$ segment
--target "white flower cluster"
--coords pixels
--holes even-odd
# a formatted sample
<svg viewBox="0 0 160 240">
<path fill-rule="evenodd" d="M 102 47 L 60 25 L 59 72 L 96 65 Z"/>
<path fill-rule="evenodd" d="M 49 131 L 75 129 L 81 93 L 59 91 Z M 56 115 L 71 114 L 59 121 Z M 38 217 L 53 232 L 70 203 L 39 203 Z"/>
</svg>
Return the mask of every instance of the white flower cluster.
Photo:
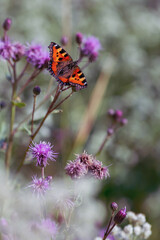
<svg viewBox="0 0 160 240">
<path fill-rule="evenodd" d="M 144 240 L 149 238 L 149 237 L 152 233 L 151 229 L 151 225 L 147 222 L 146 223 L 146 218 L 144 214 L 140 213 L 138 214 L 134 214 L 136 213 L 130 211 L 128 212 L 127 213 L 127 218 L 129 222 L 128 226 L 127 224 L 123 229 L 121 227 L 117 226 L 114 228 L 112 233 L 116 240 L 129 240 L 133 238 L 133 236 L 135 240 L 144 239 Z"/>
</svg>

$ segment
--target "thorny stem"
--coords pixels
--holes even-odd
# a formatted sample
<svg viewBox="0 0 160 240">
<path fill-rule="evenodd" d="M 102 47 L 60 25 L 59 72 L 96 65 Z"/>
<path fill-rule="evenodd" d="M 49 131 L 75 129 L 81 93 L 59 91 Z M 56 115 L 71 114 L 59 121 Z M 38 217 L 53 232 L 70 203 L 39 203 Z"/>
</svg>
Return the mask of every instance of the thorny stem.
<svg viewBox="0 0 160 240">
<path fill-rule="evenodd" d="M 10 162 L 12 152 L 13 142 L 13 129 L 15 117 L 16 106 L 15 106 L 14 102 L 16 95 L 17 84 L 16 77 L 16 63 L 15 63 L 12 65 L 10 64 L 12 68 L 13 72 L 13 76 L 12 89 L 11 108 L 10 125 L 10 129 L 9 134 L 7 147 L 5 159 L 5 165 L 8 172 L 9 172 Z"/>
<path fill-rule="evenodd" d="M 32 116 L 31 129 L 31 136 L 33 134 L 33 130 L 34 120 L 34 116 L 36 103 L 36 96 L 35 93 L 33 97 L 34 97 L 33 107 Z"/>
</svg>

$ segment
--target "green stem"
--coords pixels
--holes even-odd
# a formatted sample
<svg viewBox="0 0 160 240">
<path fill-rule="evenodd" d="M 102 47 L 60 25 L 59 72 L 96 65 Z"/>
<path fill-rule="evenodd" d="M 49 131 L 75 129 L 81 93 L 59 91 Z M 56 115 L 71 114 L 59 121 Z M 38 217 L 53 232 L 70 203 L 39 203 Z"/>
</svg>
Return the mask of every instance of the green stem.
<svg viewBox="0 0 160 240">
<path fill-rule="evenodd" d="M 5 161 L 6 170 L 9 172 L 11 156 L 12 152 L 13 144 L 13 137 L 14 139 L 13 128 L 15 119 L 16 105 L 15 107 L 14 102 L 16 95 L 17 84 L 16 77 L 16 65 L 15 62 L 12 66 L 13 72 L 13 77 L 12 90 L 11 107 L 11 111 L 10 124 L 10 128 L 8 140 L 7 148 L 6 152 Z"/>
</svg>

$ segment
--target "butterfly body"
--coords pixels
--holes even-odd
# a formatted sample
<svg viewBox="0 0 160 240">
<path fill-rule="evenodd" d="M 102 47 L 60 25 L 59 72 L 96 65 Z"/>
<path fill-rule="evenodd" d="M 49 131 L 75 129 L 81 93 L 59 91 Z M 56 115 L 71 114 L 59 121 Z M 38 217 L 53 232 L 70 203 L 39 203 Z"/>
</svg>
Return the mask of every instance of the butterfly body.
<svg viewBox="0 0 160 240">
<path fill-rule="evenodd" d="M 48 65 L 48 69 L 49 71 L 61 85 L 68 85 L 76 87 L 77 90 L 88 87 L 87 86 L 87 82 L 83 73 L 77 64 L 78 64 L 78 61 L 73 61 L 70 55 L 61 47 L 57 44 L 53 42 L 51 42 L 50 46 L 49 44 L 50 56 L 50 60 Z"/>
</svg>

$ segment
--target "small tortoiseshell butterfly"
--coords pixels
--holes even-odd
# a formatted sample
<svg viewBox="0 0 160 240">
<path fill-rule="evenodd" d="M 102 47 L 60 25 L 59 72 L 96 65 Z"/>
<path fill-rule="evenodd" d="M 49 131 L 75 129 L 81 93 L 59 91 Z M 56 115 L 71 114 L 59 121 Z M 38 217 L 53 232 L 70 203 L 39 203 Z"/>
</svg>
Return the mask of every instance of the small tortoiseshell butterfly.
<svg viewBox="0 0 160 240">
<path fill-rule="evenodd" d="M 87 82 L 85 77 L 83 73 L 77 64 L 79 62 L 77 61 L 73 61 L 73 60 L 69 54 L 60 46 L 57 43 L 51 42 L 48 48 L 49 48 L 50 54 L 50 60 L 48 64 L 48 69 L 49 71 L 61 85 L 69 85 L 77 88 L 75 89 L 78 90 L 88 87 L 87 86 Z"/>
</svg>

